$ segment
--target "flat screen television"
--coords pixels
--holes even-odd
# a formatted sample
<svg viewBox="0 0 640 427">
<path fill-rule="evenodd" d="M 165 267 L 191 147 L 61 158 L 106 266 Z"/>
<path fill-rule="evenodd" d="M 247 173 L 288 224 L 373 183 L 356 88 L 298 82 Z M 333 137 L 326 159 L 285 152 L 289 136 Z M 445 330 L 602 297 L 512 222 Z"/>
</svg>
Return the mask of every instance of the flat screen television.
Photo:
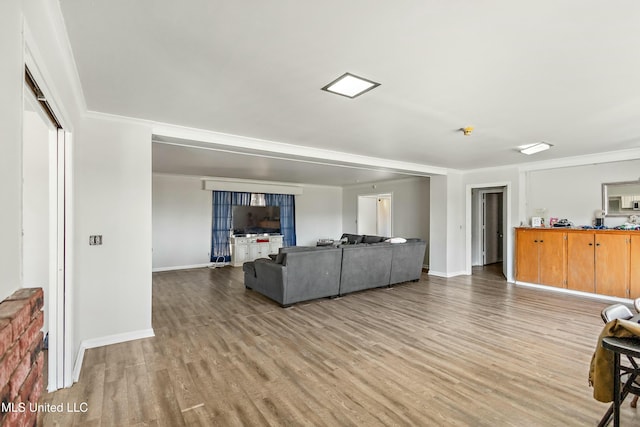
<svg viewBox="0 0 640 427">
<path fill-rule="evenodd" d="M 280 208 L 276 206 L 246 206 L 232 205 L 233 235 L 254 234 L 281 234 L 280 217 Z"/>
</svg>

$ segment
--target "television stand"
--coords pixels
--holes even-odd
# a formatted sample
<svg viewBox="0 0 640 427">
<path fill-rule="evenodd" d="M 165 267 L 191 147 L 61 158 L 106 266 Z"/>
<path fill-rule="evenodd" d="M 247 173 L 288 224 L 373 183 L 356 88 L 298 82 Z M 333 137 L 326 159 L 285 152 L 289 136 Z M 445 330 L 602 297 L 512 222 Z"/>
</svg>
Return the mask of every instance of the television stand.
<svg viewBox="0 0 640 427">
<path fill-rule="evenodd" d="M 276 254 L 283 245 L 283 235 L 244 235 L 242 236 L 233 236 L 230 238 L 231 260 L 231 265 L 235 267 L 240 267 L 245 262 L 253 261 L 259 258 L 268 258 L 270 254 Z"/>
</svg>

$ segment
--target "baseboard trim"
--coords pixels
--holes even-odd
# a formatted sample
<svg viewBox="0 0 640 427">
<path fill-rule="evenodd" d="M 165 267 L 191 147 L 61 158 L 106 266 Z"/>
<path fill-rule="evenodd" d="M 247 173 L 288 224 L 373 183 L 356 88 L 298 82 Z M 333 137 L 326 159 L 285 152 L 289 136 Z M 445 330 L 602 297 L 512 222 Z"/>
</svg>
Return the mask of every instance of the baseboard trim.
<svg viewBox="0 0 640 427">
<path fill-rule="evenodd" d="M 207 263 L 203 264 L 186 265 L 180 266 L 164 267 L 154 268 L 153 267 L 152 272 L 159 272 L 170 271 L 179 270 L 192 269 L 208 267 L 209 267 L 215 264 L 213 263 Z"/>
<path fill-rule="evenodd" d="M 140 339 L 154 337 L 155 335 L 153 329 L 144 329 L 146 330 L 141 330 L 95 338 L 82 341 L 80 345 L 74 366 L 73 373 L 73 379 L 74 383 L 78 381 L 84 357 L 84 354 L 87 349 L 120 343 Z"/>
<path fill-rule="evenodd" d="M 632 304 L 633 300 L 631 299 L 609 296 L 598 294 L 574 290 L 562 288 L 555 287 L 546 285 L 534 284 L 533 283 L 516 281 L 514 285 L 530 288 L 553 292 L 566 294 L 610 302 L 614 302 L 626 304 Z"/>
<path fill-rule="evenodd" d="M 435 271 L 429 271 L 428 274 L 433 276 L 445 278 L 449 278 L 457 276 L 465 275 L 469 275 L 466 271 L 462 271 L 447 273 Z"/>
</svg>

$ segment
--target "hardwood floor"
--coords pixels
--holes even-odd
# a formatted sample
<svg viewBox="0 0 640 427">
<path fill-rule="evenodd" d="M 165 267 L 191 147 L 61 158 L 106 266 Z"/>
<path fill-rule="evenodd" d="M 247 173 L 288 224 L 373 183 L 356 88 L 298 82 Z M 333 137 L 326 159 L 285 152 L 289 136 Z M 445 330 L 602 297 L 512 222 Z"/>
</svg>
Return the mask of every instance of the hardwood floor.
<svg viewBox="0 0 640 427">
<path fill-rule="evenodd" d="M 609 303 L 505 284 L 493 268 L 474 269 L 474 275 L 445 279 L 424 275 L 419 282 L 366 291 L 331 300 L 323 299 L 283 309 L 259 294 L 244 289 L 240 268 L 222 268 L 155 273 L 153 277 L 153 326 L 157 337 L 87 350 L 80 381 L 71 388 L 45 395 L 42 402 L 53 404 L 88 404 L 86 413 L 46 413 L 39 417 L 39 425 L 138 426 L 229 426 L 296 425 L 323 426 L 430 425 L 461 426 L 595 426 L 608 405 L 593 400 L 587 381 L 589 362 L 603 325 L 598 312 Z M 622 425 L 639 425 L 640 417 L 625 401 L 623 409 Z"/>
</svg>

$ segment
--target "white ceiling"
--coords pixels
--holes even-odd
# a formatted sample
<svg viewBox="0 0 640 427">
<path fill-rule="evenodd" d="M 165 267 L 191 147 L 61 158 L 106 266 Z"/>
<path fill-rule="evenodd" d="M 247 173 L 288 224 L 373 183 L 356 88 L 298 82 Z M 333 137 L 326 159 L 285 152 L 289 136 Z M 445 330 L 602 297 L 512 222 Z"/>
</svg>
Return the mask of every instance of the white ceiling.
<svg viewBox="0 0 640 427">
<path fill-rule="evenodd" d="M 298 1 L 235 2 L 212 0 L 90 0 L 59 0 L 89 110 L 308 147 L 454 169 L 482 168 L 640 147 L 640 3 L 636 0 L 609 2 L 590 0 L 541 0 L 533 2 L 412 0 L 385 2 L 326 0 L 322 2 Z M 247 165 L 248 155 L 202 154 L 206 150 L 154 144 L 154 170 L 246 178 L 252 170 L 255 178 L 272 180 L 277 169 L 279 181 L 313 180 L 317 183 L 328 183 L 344 172 L 343 182 L 379 180 L 376 176 L 357 176 L 362 171 L 330 168 L 258 158 Z M 347 71 L 381 83 L 380 87 L 352 100 L 319 89 Z M 516 151 L 518 146 L 540 141 L 554 144 L 550 151 L 527 157 Z M 475 126 L 472 136 L 463 136 L 460 127 Z"/>
</svg>

